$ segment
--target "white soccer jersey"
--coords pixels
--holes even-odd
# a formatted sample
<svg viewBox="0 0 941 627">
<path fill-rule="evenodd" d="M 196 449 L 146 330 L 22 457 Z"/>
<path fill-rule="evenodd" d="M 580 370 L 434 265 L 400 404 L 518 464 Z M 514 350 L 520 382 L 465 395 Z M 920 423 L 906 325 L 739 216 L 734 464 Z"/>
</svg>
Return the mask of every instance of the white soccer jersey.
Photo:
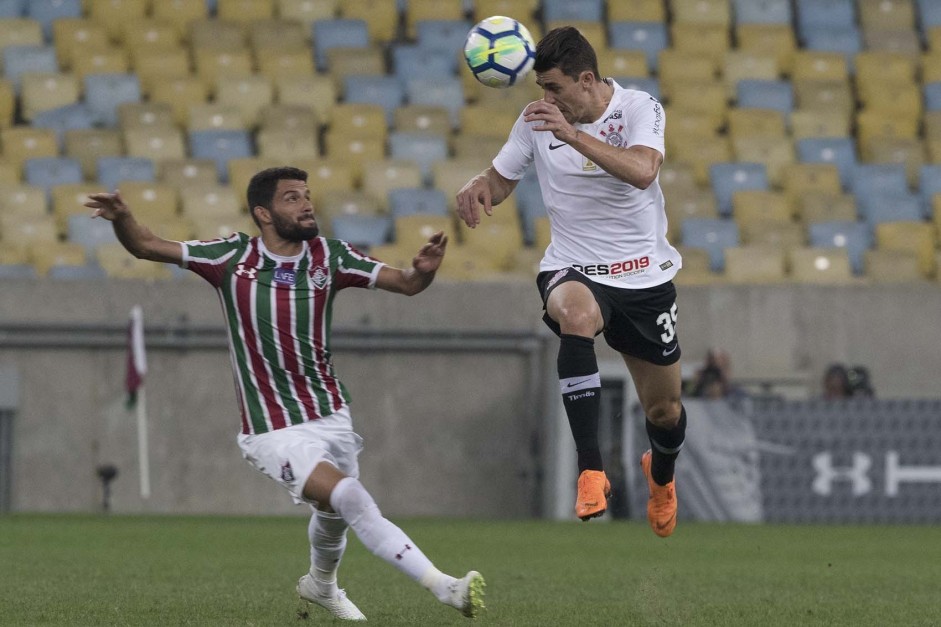
<svg viewBox="0 0 941 627">
<path fill-rule="evenodd" d="M 514 125 L 507 142 L 492 163 L 496 171 L 507 179 L 519 180 L 534 161 L 550 223 L 551 241 L 540 264 L 541 272 L 573 266 L 597 282 L 617 287 L 637 289 L 655 286 L 670 280 L 681 266 L 681 255 L 666 240 L 667 225 L 662 192 L 657 179 L 646 189 L 639 189 L 612 176 L 573 148 L 555 138 L 551 132 L 532 130 L 539 122 L 525 123 L 521 114 Z M 574 125 L 577 129 L 609 144 L 626 148 L 635 145 L 648 146 L 665 154 L 664 141 L 665 119 L 662 104 L 645 92 L 625 89 L 608 79 L 614 90 L 610 105 L 594 123 Z"/>
</svg>

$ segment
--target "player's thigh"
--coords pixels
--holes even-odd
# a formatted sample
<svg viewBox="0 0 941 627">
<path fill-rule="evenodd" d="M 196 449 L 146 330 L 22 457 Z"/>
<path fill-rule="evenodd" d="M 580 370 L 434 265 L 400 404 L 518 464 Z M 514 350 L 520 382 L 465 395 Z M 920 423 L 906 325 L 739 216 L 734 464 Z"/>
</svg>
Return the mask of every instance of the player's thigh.
<svg viewBox="0 0 941 627">
<path fill-rule="evenodd" d="M 593 337 L 604 328 L 608 310 L 604 300 L 598 292 L 597 287 L 586 277 L 571 267 L 557 272 L 539 283 L 545 306 L 547 323 L 555 332 Z"/>
<path fill-rule="evenodd" d="M 620 353 L 631 375 L 641 404 L 647 417 L 655 424 L 666 427 L 671 427 L 679 420 L 681 408 L 681 398 L 682 379 L 680 361 L 667 365 L 661 365 L 624 353 Z"/>
</svg>

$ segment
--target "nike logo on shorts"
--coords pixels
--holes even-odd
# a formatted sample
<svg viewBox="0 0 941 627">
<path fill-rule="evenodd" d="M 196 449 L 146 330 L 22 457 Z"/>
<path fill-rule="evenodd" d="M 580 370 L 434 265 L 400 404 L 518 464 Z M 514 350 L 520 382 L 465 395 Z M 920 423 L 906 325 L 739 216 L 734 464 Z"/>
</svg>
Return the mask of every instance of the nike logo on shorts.
<svg viewBox="0 0 941 627">
<path fill-rule="evenodd" d="M 675 344 L 672 349 L 668 350 L 664 349 L 661 354 L 665 357 L 667 357 L 676 351 L 678 347 L 678 344 Z"/>
</svg>

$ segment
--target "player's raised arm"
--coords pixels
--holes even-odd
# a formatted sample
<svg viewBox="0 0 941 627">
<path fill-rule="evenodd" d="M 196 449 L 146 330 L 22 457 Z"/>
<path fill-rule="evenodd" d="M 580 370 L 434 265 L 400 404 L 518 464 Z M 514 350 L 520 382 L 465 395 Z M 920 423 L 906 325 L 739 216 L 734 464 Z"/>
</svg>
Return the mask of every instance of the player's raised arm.
<svg viewBox="0 0 941 627">
<path fill-rule="evenodd" d="M 480 209 L 482 208 L 488 216 L 492 216 L 492 207 L 499 204 L 509 196 L 516 187 L 517 181 L 506 178 L 497 172 L 494 167 L 491 166 L 467 182 L 457 194 L 457 214 L 469 227 L 474 228 L 480 223 Z"/>
<path fill-rule="evenodd" d="M 99 193 L 91 194 L 83 205 L 94 210 L 92 218 L 101 217 L 111 222 L 119 242 L 135 257 L 152 261 L 178 264 L 182 263 L 182 247 L 180 242 L 163 239 L 156 235 L 147 227 L 137 222 L 118 191 L 112 193 Z"/>
<path fill-rule="evenodd" d="M 444 232 L 440 231 L 430 237 L 428 242 L 424 244 L 412 261 L 412 268 L 402 269 L 386 266 L 382 267 L 376 281 L 376 287 L 388 291 L 411 296 L 421 292 L 431 284 L 444 256 L 448 239 Z"/>
</svg>

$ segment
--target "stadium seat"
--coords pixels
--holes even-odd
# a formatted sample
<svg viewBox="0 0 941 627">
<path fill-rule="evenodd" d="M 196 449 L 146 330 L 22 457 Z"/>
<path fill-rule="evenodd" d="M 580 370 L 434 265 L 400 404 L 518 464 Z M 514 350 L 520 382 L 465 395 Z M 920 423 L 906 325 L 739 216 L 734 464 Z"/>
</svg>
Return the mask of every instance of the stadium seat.
<svg viewBox="0 0 941 627">
<path fill-rule="evenodd" d="M 82 0 L 29 0 L 26 4 L 26 17 L 36 20 L 42 24 L 45 41 L 51 41 L 53 33 L 52 26 L 55 20 L 66 18 L 80 18 L 83 12 Z"/>
<path fill-rule="evenodd" d="M 778 80 L 744 79 L 739 81 L 736 87 L 736 99 L 738 108 L 754 108 L 775 110 L 787 116 L 794 107 L 794 95 L 790 81 Z"/>
<path fill-rule="evenodd" d="M 163 20 L 155 19 L 151 17 L 143 17 L 122 22 L 116 37 L 123 47 L 138 46 L 144 50 L 162 50 L 167 51 L 184 47 L 183 40 L 181 35 L 173 25 Z"/>
<path fill-rule="evenodd" d="M 801 49 L 794 54 L 793 65 L 791 72 L 792 81 L 812 80 L 817 81 L 827 80 L 836 81 L 849 81 L 849 70 L 847 58 L 844 54 L 835 52 Z"/>
<path fill-rule="evenodd" d="M 309 28 L 314 21 L 322 19 L 331 19 L 337 16 L 340 0 L 277 0 L 277 13 L 281 19 L 296 21 L 301 23 Z"/>
<path fill-rule="evenodd" d="M 865 278 L 872 283 L 878 284 L 917 283 L 927 278 L 922 273 L 917 255 L 911 252 L 894 250 L 874 250 L 864 251 Z"/>
<path fill-rule="evenodd" d="M 920 270 L 923 276 L 928 277 L 933 276 L 936 270 L 936 259 L 935 252 L 938 239 L 933 225 L 923 221 L 894 221 L 881 223 L 875 226 L 875 241 L 877 250 L 911 252 L 917 257 Z"/>
<path fill-rule="evenodd" d="M 153 128 L 174 129 L 176 125 L 173 108 L 167 102 L 124 102 L 117 107 L 118 125 L 122 131 L 126 131 L 145 128 Z"/>
<path fill-rule="evenodd" d="M 398 218 L 394 220 L 394 242 L 406 250 L 418 251 L 435 232 L 442 231 L 447 235 L 452 243 L 456 241 L 455 235 L 456 231 L 454 222 L 451 216 L 420 214 L 416 213 Z"/>
<path fill-rule="evenodd" d="M 328 67 L 327 51 L 336 47 L 350 48 L 367 48 L 369 44 L 369 36 L 366 21 L 359 19 L 324 19 L 314 21 L 312 25 L 312 37 L 317 70 L 322 72 L 327 71 Z"/>
<path fill-rule="evenodd" d="M 363 180 L 362 189 L 376 200 L 383 209 L 388 209 L 390 198 L 390 191 L 402 188 L 416 188 L 422 186 L 423 178 L 421 170 L 416 162 L 401 160 L 383 159 L 383 160 L 364 162 L 363 167 Z"/>
<path fill-rule="evenodd" d="M 739 224 L 739 234 L 741 243 L 745 245 L 765 245 L 787 250 L 806 244 L 806 232 L 804 226 L 793 222 L 785 222 L 778 220 L 765 220 L 757 219 Z"/>
<path fill-rule="evenodd" d="M 449 111 L 443 107 L 432 105 L 404 105 L 394 109 L 392 127 L 395 131 L 410 132 L 427 132 L 447 137 L 451 134 L 452 126 Z M 465 107 L 461 112 L 463 116 L 470 107 Z"/>
<path fill-rule="evenodd" d="M 909 56 L 914 60 L 918 59 L 922 53 L 922 46 L 920 37 L 914 29 L 900 30 L 894 30 L 868 29 L 863 32 L 863 44 L 866 49 L 880 51 L 890 51 L 903 53 Z"/>
<path fill-rule="evenodd" d="M 184 47 L 166 48 L 159 46 L 141 46 L 131 48 L 131 65 L 140 82 L 142 92 L 146 97 L 150 94 L 156 85 L 167 80 L 185 78 L 190 75 L 190 62 L 189 53 Z"/>
<path fill-rule="evenodd" d="M 915 82 L 901 83 L 887 83 L 883 81 L 878 82 L 862 83 L 857 84 L 858 99 L 864 107 L 861 114 L 874 113 L 884 113 L 892 115 L 899 115 L 912 117 L 916 119 L 915 127 L 917 127 L 917 119 L 921 117 L 923 106 L 921 89 Z M 893 92 L 891 96 L 886 94 L 889 88 Z"/>
<path fill-rule="evenodd" d="M 796 146 L 799 160 L 806 163 L 830 163 L 835 165 L 839 171 L 842 185 L 847 189 L 850 184 L 852 175 L 858 162 L 853 138 L 805 138 L 797 141 Z"/>
<path fill-rule="evenodd" d="M 26 0 L 0 0 L 0 17 L 5 18 L 18 18 L 25 13 Z"/>
<path fill-rule="evenodd" d="M 873 137 L 865 145 L 861 146 L 862 158 L 873 163 L 900 163 L 905 165 L 908 176 L 909 186 L 913 188 L 917 186 L 918 174 L 921 167 L 925 162 L 925 146 L 920 139 L 893 138 L 887 137 Z M 929 137 L 926 142 L 930 148 L 931 137 Z M 935 159 L 936 162 L 941 162 L 941 160 Z"/>
<path fill-rule="evenodd" d="M 12 83 L 16 92 L 19 93 L 21 76 L 26 73 L 38 73 L 53 74 L 58 73 L 59 69 L 55 53 L 55 49 L 49 46 L 38 45 L 11 45 L 3 49 L 3 76 Z"/>
<path fill-rule="evenodd" d="M 937 111 L 941 110 L 941 81 L 938 81 L 925 84 L 923 88 L 924 98 L 924 106 L 927 111 Z"/>
<path fill-rule="evenodd" d="M 432 134 L 394 131 L 389 136 L 389 154 L 391 158 L 411 160 L 418 163 L 421 168 L 425 183 L 431 184 L 431 167 L 437 161 L 448 158 L 448 145 L 445 139 Z"/>
<path fill-rule="evenodd" d="M 464 91 L 460 79 L 456 78 L 440 78 L 438 79 L 419 79 L 409 80 L 406 84 L 406 96 L 409 103 L 417 105 L 440 106 L 449 110 L 452 126 L 456 128 L 460 122 L 459 115 L 465 103 Z"/>
<path fill-rule="evenodd" d="M 420 79 L 450 78 L 456 75 L 457 65 L 458 60 L 456 55 L 439 55 L 429 54 L 427 50 L 415 44 L 406 44 L 398 43 L 391 46 L 393 74 L 404 87 L 408 80 Z"/>
<path fill-rule="evenodd" d="M 766 190 L 741 190 L 733 193 L 732 202 L 732 216 L 740 226 L 748 222 L 762 221 L 769 222 L 773 221 L 790 222 L 793 216 L 792 208 L 785 194 L 781 192 Z"/>
<path fill-rule="evenodd" d="M 775 57 L 781 71 L 786 74 L 790 74 L 793 63 L 793 59 L 797 49 L 797 44 L 793 28 L 788 24 L 738 24 L 735 29 L 735 37 L 739 50 L 745 51 L 755 54 L 767 54 Z"/>
<path fill-rule="evenodd" d="M 123 143 L 119 132 L 111 129 L 73 129 L 64 132 L 64 155 L 79 161 L 82 167 L 83 177 L 88 180 L 94 180 L 97 175 L 97 160 L 101 157 L 113 157 L 120 156 L 123 152 Z"/>
<path fill-rule="evenodd" d="M 826 26 L 821 26 L 806 29 L 803 33 L 804 48 L 810 51 L 830 52 L 842 55 L 846 59 L 847 69 L 852 74 L 854 70 L 854 60 L 857 54 L 863 49 L 861 32 L 856 26 L 835 28 Z"/>
<path fill-rule="evenodd" d="M 708 251 L 710 258 L 710 266 L 713 271 L 722 271 L 724 267 L 724 249 L 739 245 L 739 229 L 735 222 L 729 219 L 689 218 L 681 224 L 682 242 L 684 246 L 704 249 Z"/>
<path fill-rule="evenodd" d="M 216 184 L 191 184 L 179 189 L 180 207 L 183 216 L 197 218 L 203 217 L 232 218 L 238 217 L 246 213 L 246 202 L 236 190 L 229 186 L 223 186 Z"/>
<path fill-rule="evenodd" d="M 811 247 L 802 247 L 789 250 L 788 258 L 791 278 L 797 283 L 820 284 L 846 284 L 853 282 L 853 272 L 846 250 L 842 249 Z"/>
<path fill-rule="evenodd" d="M 659 58 L 662 51 L 668 48 L 668 37 L 666 25 L 662 22 L 626 22 L 610 21 L 608 27 L 608 41 L 611 48 L 634 50 L 639 50 L 645 53 L 648 67 L 655 71 L 659 70 Z"/>
<path fill-rule="evenodd" d="M 84 0 L 88 7 L 89 16 L 95 21 L 103 25 L 106 29 L 110 38 L 115 41 L 121 38 L 125 24 L 144 18 L 149 10 L 150 0 Z"/>
<path fill-rule="evenodd" d="M 28 247 L 29 262 L 34 266 L 39 276 L 47 276 L 50 269 L 54 266 L 85 266 L 87 262 L 87 256 L 86 249 L 78 243 L 68 242 L 56 242 L 52 244 L 35 245 Z"/>
<path fill-rule="evenodd" d="M 864 252 L 870 248 L 872 243 L 872 236 L 869 227 L 864 223 L 853 221 L 834 221 L 809 224 L 809 241 L 812 246 L 824 248 L 841 248 L 845 249 L 849 257 L 854 274 L 859 275 L 864 271 L 863 258 Z"/>
<path fill-rule="evenodd" d="M 128 205 L 134 209 L 136 215 L 140 217 L 145 221 L 160 221 L 173 218 L 179 214 L 179 200 L 177 190 L 167 185 L 161 183 L 145 181 L 123 181 L 121 189 L 121 193 Z"/>
<path fill-rule="evenodd" d="M 315 69 L 313 58 L 308 49 L 296 49 L 264 48 L 255 51 L 255 62 L 260 74 L 269 78 L 277 84 L 281 84 L 286 80 L 296 80 L 300 76 L 310 79 L 314 79 Z M 319 79 L 333 83 L 332 79 L 327 76 L 318 76 Z"/>
<path fill-rule="evenodd" d="M 157 170 L 157 181 L 181 190 L 189 186 L 206 186 L 218 184 L 216 165 L 214 161 L 207 159 L 185 159 L 172 159 L 161 162 Z"/>
<path fill-rule="evenodd" d="M 227 160 L 252 156 L 254 153 L 250 134 L 245 131 L 221 130 L 207 130 L 205 131 L 196 131 L 189 133 L 189 141 L 190 155 L 195 158 L 213 159 L 217 165 L 218 177 L 221 182 L 228 182 Z"/>
<path fill-rule="evenodd" d="M 596 50 L 600 72 L 607 76 L 644 78 L 649 77 L 650 73 L 647 63 L 647 58 L 645 52 L 638 50 L 627 50 L 604 47 Z"/>
<path fill-rule="evenodd" d="M 389 216 L 379 215 L 341 215 L 330 218 L 329 226 L 333 237 L 347 242 L 358 248 L 362 248 L 367 250 L 373 246 L 381 245 L 388 242 L 392 231 L 392 220 Z"/>
<path fill-rule="evenodd" d="M 127 50 L 114 46 L 109 45 L 99 48 L 92 48 L 74 47 L 72 55 L 71 71 L 81 80 L 91 74 L 126 74 L 130 72 L 130 58 Z"/>
<path fill-rule="evenodd" d="M 852 117 L 843 111 L 830 111 L 814 108 L 808 109 L 798 109 L 791 112 L 790 119 L 791 136 L 796 140 L 812 137 L 849 137 Z"/>
<path fill-rule="evenodd" d="M 711 184 L 717 201 L 717 206 L 720 216 L 729 216 L 732 212 L 732 202 L 733 194 L 737 191 L 749 189 L 756 190 L 767 190 L 769 186 L 766 169 L 763 164 L 733 162 L 735 163 L 715 163 L 709 168 Z"/>
<path fill-rule="evenodd" d="M 273 18 L 275 10 L 274 0 L 217 0 L 216 14 L 219 19 L 226 20 L 232 20 L 238 22 L 254 22 Z"/>
<path fill-rule="evenodd" d="M 645 92 L 652 96 L 657 100 L 661 100 L 660 82 L 655 78 L 647 77 L 635 77 L 615 76 L 614 79 L 622 88 Z"/>
<path fill-rule="evenodd" d="M 673 192 L 669 195 L 665 207 L 668 223 L 667 237 L 669 241 L 679 241 L 681 233 L 681 225 L 688 218 L 703 218 L 714 219 L 719 217 L 715 199 L 712 194 L 704 193 L 698 189 L 694 191 L 686 190 Z"/>
<path fill-rule="evenodd" d="M 425 21 L 458 21 L 464 18 L 464 7 L 461 2 L 443 2 L 439 0 L 409 0 L 405 14 L 405 36 L 409 39 L 416 39 L 419 23 Z M 401 5 L 400 9 L 405 9 L 405 5 Z M 469 23 L 465 33 L 470 27 Z M 451 48 L 456 51 L 459 48 Z"/>
<path fill-rule="evenodd" d="M 95 258 L 98 264 L 105 272 L 109 278 L 118 279 L 149 280 L 148 281 L 171 279 L 171 273 L 167 264 L 160 264 L 136 258 L 129 253 L 119 244 L 102 244 L 95 249 Z"/>
<path fill-rule="evenodd" d="M 299 158 L 316 158 L 320 155 L 319 138 L 317 132 L 305 132 L 297 130 L 275 129 L 260 129 L 255 136 L 256 151 L 259 157 L 286 162 L 290 162 Z"/>
<path fill-rule="evenodd" d="M 338 190 L 326 191 L 322 195 L 319 207 L 315 207 L 318 217 L 324 224 L 328 224 L 333 218 L 343 216 L 387 216 L 377 200 L 365 192 L 357 190 Z"/>
<path fill-rule="evenodd" d="M 829 114 L 838 113 L 842 114 L 848 119 L 856 109 L 856 101 L 849 82 L 843 79 L 831 80 L 815 79 L 793 80 L 795 99 L 798 109 Z"/>
<path fill-rule="evenodd" d="M 40 218 L 48 214 L 49 203 L 45 190 L 41 187 L 21 183 L 18 178 L 17 182 L 0 184 L 0 207 L 4 208 L 0 214 L 0 220 L 9 217 Z"/>
<path fill-rule="evenodd" d="M 855 221 L 858 217 L 855 195 L 838 192 L 806 191 L 797 200 L 797 213 L 802 223 L 807 225 L 819 222 L 845 221 Z"/>
<path fill-rule="evenodd" d="M 39 113 L 77 103 L 80 97 L 79 83 L 73 75 L 61 73 L 38 73 L 28 72 L 21 76 L 20 98 L 21 106 L 21 115 L 25 121 L 31 121 Z"/>
<path fill-rule="evenodd" d="M 345 103 L 362 104 L 380 104 L 385 111 L 387 126 L 392 124 L 395 110 L 405 102 L 405 92 L 403 85 L 397 77 L 389 75 L 354 75 L 345 77 L 343 81 L 343 94 Z"/>
<path fill-rule="evenodd" d="M 933 27 L 941 26 L 941 6 L 933 0 L 914 0 L 917 4 L 918 10 L 919 22 L 924 32 Z"/>
<path fill-rule="evenodd" d="M 352 168 L 355 180 L 359 181 L 362 176 L 362 165 L 365 161 L 380 159 L 386 157 L 385 140 L 380 136 L 359 135 L 347 132 L 343 130 L 331 130 L 326 133 L 325 140 L 326 155 L 329 160 L 345 164 Z"/>
<path fill-rule="evenodd" d="M 745 244 L 747 245 L 729 247 L 724 250 L 725 264 L 724 273 L 727 280 L 735 284 L 771 284 L 784 282 L 786 275 L 786 257 L 784 249 L 779 247 L 759 244 Z"/>
<path fill-rule="evenodd" d="M 786 167 L 797 161 L 793 143 L 789 137 L 765 137 L 755 136 L 753 137 L 733 137 L 732 146 L 734 159 L 743 162 L 759 163 L 765 166 L 769 184 L 775 188 L 781 185 Z"/>
<path fill-rule="evenodd" d="M 727 137 L 709 138 L 691 137 L 693 138 L 683 138 L 681 142 L 674 144 L 672 159 L 679 163 L 685 163 L 692 167 L 697 184 L 705 186 L 710 184 L 709 168 L 714 163 L 731 161 L 733 157 L 730 143 Z"/>
<path fill-rule="evenodd" d="M 709 24 L 693 22 L 675 22 L 671 27 L 671 33 L 672 49 L 698 55 L 706 56 L 718 65 L 723 61 L 726 54 L 730 50 L 731 42 L 728 28 L 720 24 Z"/>
<path fill-rule="evenodd" d="M 913 0 L 858 0 L 857 4 L 859 21 L 863 28 L 867 30 L 911 30 L 915 28 L 915 8 Z"/>
<path fill-rule="evenodd" d="M 389 211 L 393 218 L 397 218 L 416 213 L 445 216 L 449 215 L 447 199 L 443 191 L 436 189 L 427 189 L 415 187 L 402 187 L 404 188 L 391 189 L 388 193 L 388 199 Z"/>
<path fill-rule="evenodd" d="M 735 24 L 783 24 L 790 25 L 792 17 L 791 0 L 732 0 Z"/>
<path fill-rule="evenodd" d="M 381 48 L 373 47 L 356 48 L 346 47 L 336 47 L 328 50 L 327 55 L 329 70 L 338 87 L 341 87 L 346 77 L 356 75 L 377 76 L 386 74 L 386 62 L 384 53 Z"/>
<path fill-rule="evenodd" d="M 85 129 L 92 129 L 96 124 L 95 116 L 84 103 L 77 103 L 36 113 L 32 121 L 32 127 L 37 130 L 42 129 L 52 131 L 55 135 L 57 140 L 61 145 L 65 133 L 70 130 Z"/>
<path fill-rule="evenodd" d="M 253 21 L 246 25 L 248 33 L 248 40 L 254 52 L 266 49 L 291 50 L 305 50 L 310 52 L 309 39 L 310 27 L 306 28 L 301 22 L 282 18 L 272 18 Z"/>
<path fill-rule="evenodd" d="M 463 50 L 464 42 L 472 25 L 463 19 L 426 19 L 415 22 L 416 44 L 428 53 L 452 54 L 457 50 Z"/>
<path fill-rule="evenodd" d="M 448 204 L 449 210 L 454 210 L 456 206 L 456 194 L 468 181 L 488 167 L 490 162 L 487 157 L 479 156 L 462 159 L 452 158 L 434 163 L 432 167 L 432 175 L 434 188 L 444 191 Z M 521 200 L 519 184 L 514 193 L 517 197 L 518 202 Z"/>
<path fill-rule="evenodd" d="M 514 267 L 518 251 L 524 246 L 523 233 L 517 221 L 503 221 L 486 220 L 472 230 L 460 222 L 460 244 L 466 250 L 473 253 L 473 257 L 485 259 L 501 271 L 509 271 Z"/>
<path fill-rule="evenodd" d="M 817 27 L 828 27 L 837 28 L 851 26 L 856 23 L 855 9 L 853 0 L 795 0 L 797 34 L 801 35 L 809 29 Z"/>
<path fill-rule="evenodd" d="M 54 185 L 80 183 L 84 180 L 81 165 L 77 160 L 66 157 L 43 157 L 39 158 L 27 159 L 23 164 L 23 178 L 25 183 L 48 190 Z"/>
<path fill-rule="evenodd" d="M 246 48 L 209 46 L 195 48 L 194 54 L 195 68 L 195 74 L 205 85 L 208 91 L 212 91 L 222 77 L 243 77 L 251 74 L 253 70 L 253 63 L 250 51 Z"/>
<path fill-rule="evenodd" d="M 238 108 L 245 123 L 250 127 L 255 127 L 258 123 L 259 113 L 263 108 L 272 104 L 275 98 L 275 92 L 273 83 L 268 77 L 256 75 L 248 76 L 221 76 L 216 83 L 215 94 L 215 102 L 232 106 Z"/>
<path fill-rule="evenodd" d="M 851 175 L 850 182 L 850 190 L 859 198 L 867 197 L 881 193 L 905 194 L 909 191 L 905 167 L 901 164 L 885 164 L 861 163 L 856 166 Z"/>
<path fill-rule="evenodd" d="M 103 126 L 115 126 L 118 120 L 117 107 L 123 103 L 141 101 L 142 95 L 139 79 L 134 74 L 89 74 L 84 77 L 84 92 L 86 104 Z"/>
<path fill-rule="evenodd" d="M 786 120 L 782 112 L 774 109 L 746 108 L 735 108 L 729 111 L 728 132 L 733 139 L 741 137 L 784 137 L 787 133 Z"/>
<path fill-rule="evenodd" d="M 297 77 L 299 76 L 275 77 L 275 83 L 278 103 L 284 105 L 293 105 L 308 106 L 313 108 L 318 117 L 318 121 L 325 124 L 331 121 L 334 107 L 338 98 L 338 91 L 334 81 L 330 77 L 317 75 Z"/>
<path fill-rule="evenodd" d="M 884 222 L 909 221 L 917 221 L 925 218 L 920 198 L 913 194 L 905 193 L 880 192 L 867 196 L 856 196 L 860 217 L 873 227 Z"/>
<path fill-rule="evenodd" d="M 0 129 L 0 145 L 2 149 L 4 159 L 20 168 L 25 161 L 33 158 L 58 156 L 58 140 L 54 130 L 42 128 L 33 128 L 22 126 L 17 126 Z"/>
<path fill-rule="evenodd" d="M 354 3 L 347 2 L 340 5 L 341 17 L 349 19 L 361 19 L 365 21 L 371 41 L 384 43 L 392 41 L 397 34 L 399 19 L 399 14 L 395 3 L 384 0 L 360 0 Z"/>
<path fill-rule="evenodd" d="M 736 96 L 737 85 L 740 80 L 747 79 L 771 81 L 778 80 L 782 74 L 777 57 L 767 52 L 757 52 L 741 49 L 727 50 L 721 60 L 722 76 L 732 99 Z"/>
<path fill-rule="evenodd" d="M 149 128 L 128 129 L 124 134 L 127 156 L 146 157 L 157 163 L 170 159 L 182 159 L 186 157 L 186 147 L 182 132 L 176 128 L 153 127 Z"/>
<path fill-rule="evenodd" d="M 543 18 L 544 22 L 561 21 L 589 21 L 599 23 L 603 22 L 603 0 L 544 0 L 542 4 Z"/>
<path fill-rule="evenodd" d="M 240 109 L 234 105 L 215 102 L 194 104 L 189 107 L 185 128 L 188 132 L 208 130 L 248 130 L 250 126 L 246 122 Z"/>
<path fill-rule="evenodd" d="M 107 190 L 117 189 L 121 181 L 136 181 L 153 182 L 157 179 L 154 163 L 149 159 L 141 157 L 129 157 L 113 156 L 99 158 L 97 165 L 97 180 Z"/>
</svg>

